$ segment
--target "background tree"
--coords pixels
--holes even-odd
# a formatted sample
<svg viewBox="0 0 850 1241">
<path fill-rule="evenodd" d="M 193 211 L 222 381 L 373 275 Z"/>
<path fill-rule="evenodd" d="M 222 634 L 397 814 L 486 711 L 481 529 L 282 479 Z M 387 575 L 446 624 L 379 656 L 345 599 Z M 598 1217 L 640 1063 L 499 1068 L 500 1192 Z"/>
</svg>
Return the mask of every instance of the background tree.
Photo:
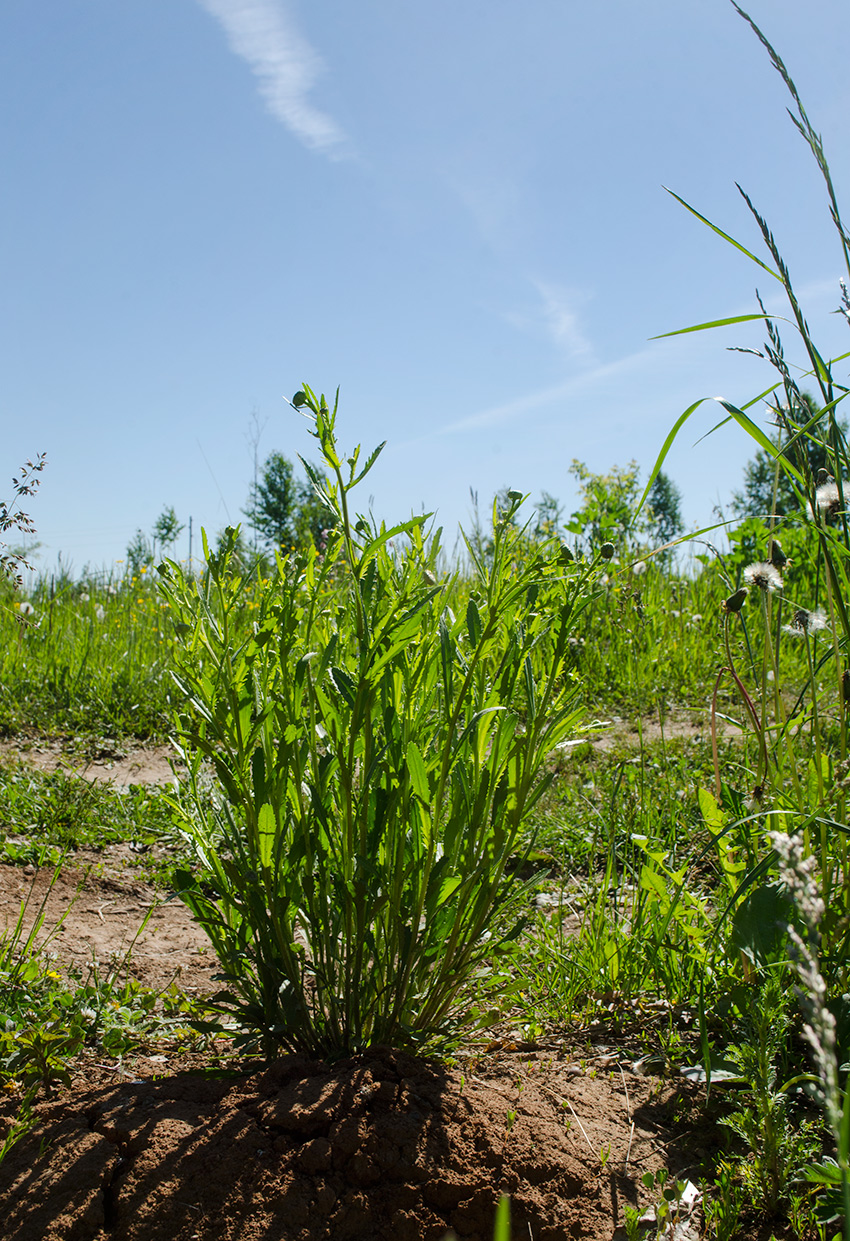
<svg viewBox="0 0 850 1241">
<path fill-rule="evenodd" d="M 297 477 L 292 462 L 281 453 L 274 451 L 266 459 L 257 481 L 251 485 L 248 504 L 244 511 L 250 525 L 267 549 L 282 548 L 286 551 L 312 543 L 319 547 L 322 541 L 322 531 L 333 525 L 333 514 L 321 501 L 310 483 Z"/>
<path fill-rule="evenodd" d="M 176 541 L 180 534 L 185 528 L 185 524 L 179 522 L 174 507 L 165 507 L 154 524 L 152 531 L 153 546 L 152 553 L 155 558 L 157 542 L 163 552 L 167 551 Z"/>
<path fill-rule="evenodd" d="M 139 575 L 143 567 L 147 567 L 153 564 L 154 558 L 152 545 L 143 530 L 138 528 L 127 546 L 126 555 L 127 569 L 130 576 L 135 577 Z"/>
<path fill-rule="evenodd" d="M 647 523 L 648 531 L 653 540 L 662 544 L 669 543 L 683 533 L 684 523 L 681 514 L 681 491 L 664 471 L 659 471 L 650 489 L 647 499 Z"/>
<path fill-rule="evenodd" d="M 534 528 L 535 537 L 541 540 L 555 536 L 559 532 L 563 514 L 563 507 L 556 497 L 543 490 L 536 506 L 536 518 Z"/>
<path fill-rule="evenodd" d="M 604 542 L 613 543 L 619 555 L 630 556 L 649 549 L 647 545 L 659 545 L 669 542 L 681 533 L 684 527 L 681 515 L 681 492 L 664 471 L 658 473 L 650 490 L 646 506 L 637 520 L 634 515 L 641 494 L 640 471 L 636 461 L 630 461 L 626 467 L 613 466 L 607 473 L 595 473 L 580 461 L 574 459 L 569 472 L 578 480 L 581 503 L 564 528 L 577 536 L 590 554 L 596 553 Z"/>
<path fill-rule="evenodd" d="M 591 554 L 595 553 L 603 543 L 610 542 L 622 553 L 626 553 L 632 542 L 632 523 L 640 492 L 638 463 L 632 460 L 626 467 L 613 466 L 607 474 L 595 473 L 575 458 L 568 472 L 578 480 L 581 505 L 571 516 L 565 528 L 579 537 Z"/>
</svg>

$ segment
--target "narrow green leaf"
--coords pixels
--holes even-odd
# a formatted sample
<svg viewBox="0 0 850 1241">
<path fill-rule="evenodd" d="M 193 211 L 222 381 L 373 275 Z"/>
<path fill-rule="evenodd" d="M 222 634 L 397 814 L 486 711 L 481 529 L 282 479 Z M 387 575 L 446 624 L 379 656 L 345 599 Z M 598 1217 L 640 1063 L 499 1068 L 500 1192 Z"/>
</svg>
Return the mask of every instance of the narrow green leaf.
<svg viewBox="0 0 850 1241">
<path fill-rule="evenodd" d="M 475 599 L 471 596 L 467 604 L 466 615 L 467 630 L 470 644 L 473 648 L 477 647 L 481 634 L 481 624 L 479 611 Z"/>
<path fill-rule="evenodd" d="M 838 1150 L 839 1158 L 845 1168 L 850 1160 L 850 1085 L 845 1087 L 840 1125 L 840 1131 L 838 1135 Z"/>
<path fill-rule="evenodd" d="M 749 258 L 766 272 L 782 283 L 782 277 L 733 238 L 711 222 L 672 190 L 665 186 L 665 190 L 692 214 L 718 235 Z"/>
<path fill-rule="evenodd" d="M 659 340 L 685 334 L 757 320 L 765 320 L 770 317 L 775 319 L 775 316 L 768 316 L 762 313 L 751 313 L 742 315 L 714 320 L 693 325 L 688 327 L 667 332 L 650 337 L 649 340 Z"/>
<path fill-rule="evenodd" d="M 391 539 L 399 535 L 407 534 L 416 528 L 421 526 L 428 521 L 433 513 L 419 515 L 380 532 L 377 537 L 363 546 L 360 555 L 360 562 L 363 566 L 366 561 L 370 559 Z"/>
<path fill-rule="evenodd" d="M 352 488 L 360 482 L 369 472 L 380 454 L 386 445 L 386 441 L 384 441 L 376 447 L 370 455 L 361 471 L 356 478 L 352 478 L 348 488 Z"/>
<path fill-rule="evenodd" d="M 493 1241 L 511 1241 L 510 1199 L 504 1194 L 500 1200 L 497 1208 L 494 1235 Z"/>
</svg>

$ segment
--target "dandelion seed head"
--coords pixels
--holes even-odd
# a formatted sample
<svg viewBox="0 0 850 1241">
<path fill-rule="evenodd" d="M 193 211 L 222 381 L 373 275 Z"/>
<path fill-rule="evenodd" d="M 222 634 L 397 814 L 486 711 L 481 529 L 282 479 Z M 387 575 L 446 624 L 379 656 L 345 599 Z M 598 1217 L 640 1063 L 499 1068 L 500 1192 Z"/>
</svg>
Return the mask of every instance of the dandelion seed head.
<svg viewBox="0 0 850 1241">
<path fill-rule="evenodd" d="M 839 489 L 833 478 L 829 477 L 826 481 L 820 483 L 815 492 L 814 507 L 816 513 L 825 517 L 831 516 L 838 512 L 841 506 L 841 499 Z"/>
<path fill-rule="evenodd" d="M 34 614 L 35 610 L 34 606 L 29 601 L 22 601 L 19 605 L 19 610 L 22 616 L 30 616 Z"/>
<path fill-rule="evenodd" d="M 784 631 L 792 635 L 798 636 L 817 632 L 827 628 L 828 622 L 826 616 L 820 611 L 809 611 L 805 609 L 798 609 L 794 614 L 791 621 L 788 625 L 783 626 Z"/>
<path fill-rule="evenodd" d="M 782 577 L 774 565 L 767 561 L 750 563 L 743 571 L 744 580 L 750 585 L 764 592 L 773 592 L 782 588 L 783 584 Z"/>
</svg>

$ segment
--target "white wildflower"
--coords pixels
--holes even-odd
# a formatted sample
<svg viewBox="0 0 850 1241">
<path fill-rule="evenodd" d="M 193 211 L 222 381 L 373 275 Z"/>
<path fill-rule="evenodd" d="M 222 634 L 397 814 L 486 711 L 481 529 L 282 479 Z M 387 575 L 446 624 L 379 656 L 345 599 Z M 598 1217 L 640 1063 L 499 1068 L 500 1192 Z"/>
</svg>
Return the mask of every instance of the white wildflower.
<svg viewBox="0 0 850 1241">
<path fill-rule="evenodd" d="M 34 614 L 35 610 L 34 606 L 28 601 L 23 601 L 18 605 L 21 616 L 31 616 Z"/>
<path fill-rule="evenodd" d="M 632 571 L 635 576 L 642 576 L 647 570 L 647 564 L 641 560 L 632 564 Z"/>
<path fill-rule="evenodd" d="M 84 591 L 80 596 L 80 601 L 83 603 L 88 603 L 90 600 L 90 595 Z"/>
<path fill-rule="evenodd" d="M 102 605 L 98 605 L 95 610 L 95 615 L 97 620 L 102 622 L 105 618 L 106 614 L 105 610 Z"/>
</svg>

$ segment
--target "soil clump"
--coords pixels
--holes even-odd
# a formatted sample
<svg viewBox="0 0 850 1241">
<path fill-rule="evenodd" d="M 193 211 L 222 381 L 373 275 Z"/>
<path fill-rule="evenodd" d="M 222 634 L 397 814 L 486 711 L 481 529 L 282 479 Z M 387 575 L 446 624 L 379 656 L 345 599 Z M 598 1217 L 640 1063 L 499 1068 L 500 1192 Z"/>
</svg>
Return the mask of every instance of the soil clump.
<svg viewBox="0 0 850 1241">
<path fill-rule="evenodd" d="M 77 1083 L 56 1100 L 40 1104 L 38 1126 L 17 1144 L 0 1167 L 0 1208 L 8 1241 L 351 1241 L 441 1241 L 450 1232 L 465 1241 L 491 1241 L 496 1203 L 503 1192 L 511 1196 L 513 1236 L 538 1241 L 611 1241 L 627 1207 L 647 1198 L 639 1177 L 662 1166 L 681 1173 L 687 1145 L 673 1138 L 670 1120 L 692 1088 L 624 1074 L 594 1072 L 540 1051 L 493 1054 L 471 1071 L 377 1047 L 365 1055 L 330 1065 L 290 1056 L 246 1074 L 186 1072 L 108 1084 Z"/>
</svg>

